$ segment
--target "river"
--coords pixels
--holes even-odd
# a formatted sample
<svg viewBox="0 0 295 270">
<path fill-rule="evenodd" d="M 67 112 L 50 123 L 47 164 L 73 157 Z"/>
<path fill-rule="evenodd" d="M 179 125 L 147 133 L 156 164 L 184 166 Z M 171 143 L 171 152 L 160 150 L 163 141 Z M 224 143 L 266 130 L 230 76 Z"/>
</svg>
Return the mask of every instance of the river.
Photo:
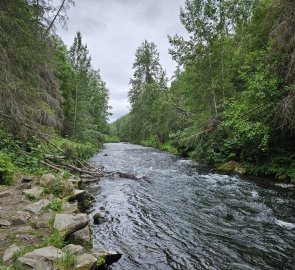
<svg viewBox="0 0 295 270">
<path fill-rule="evenodd" d="M 92 162 L 103 166 L 108 170 L 135 173 L 138 177 L 147 176 L 140 180 L 125 179 L 117 177 L 104 178 L 88 187 L 96 199 L 92 210 L 102 213 L 106 221 L 99 225 L 91 224 L 94 238 L 94 246 L 110 250 L 116 250 L 123 254 L 122 258 L 112 266 L 113 270 L 137 270 L 153 269 L 157 270 L 176 269 L 234 269 L 295 269 L 295 190 L 283 184 L 276 184 L 267 180 L 242 179 L 237 176 L 220 175 L 206 167 L 158 150 L 119 142 L 118 144 L 105 144 L 104 150 L 93 157 Z"/>
</svg>

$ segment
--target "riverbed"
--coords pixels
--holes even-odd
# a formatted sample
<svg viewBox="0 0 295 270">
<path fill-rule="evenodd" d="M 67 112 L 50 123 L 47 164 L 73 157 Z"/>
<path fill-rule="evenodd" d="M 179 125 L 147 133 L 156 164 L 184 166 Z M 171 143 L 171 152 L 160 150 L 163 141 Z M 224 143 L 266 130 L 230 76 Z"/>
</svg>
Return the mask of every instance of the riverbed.
<svg viewBox="0 0 295 270">
<path fill-rule="evenodd" d="M 114 177 L 104 178 L 88 187 L 96 199 L 92 211 L 101 213 L 105 220 L 101 225 L 92 225 L 94 246 L 105 249 L 120 251 L 123 255 L 121 260 L 112 266 L 112 270 L 136 270 L 153 269 L 157 270 L 174 269 L 234 269 L 295 269 L 295 193 L 294 188 L 268 180 L 243 178 L 219 174 L 207 167 L 152 148 L 123 143 L 106 144 L 103 150 L 92 158 L 91 162 L 104 166 L 106 170 L 133 173 L 140 179 L 136 180 Z"/>
</svg>

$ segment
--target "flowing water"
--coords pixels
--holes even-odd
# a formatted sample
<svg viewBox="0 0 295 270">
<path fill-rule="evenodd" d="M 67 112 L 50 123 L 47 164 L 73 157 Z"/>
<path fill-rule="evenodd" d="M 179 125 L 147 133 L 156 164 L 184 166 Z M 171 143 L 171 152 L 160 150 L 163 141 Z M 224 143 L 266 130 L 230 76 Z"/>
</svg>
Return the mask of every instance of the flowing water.
<svg viewBox="0 0 295 270">
<path fill-rule="evenodd" d="M 295 193 L 294 188 L 264 180 L 242 179 L 236 176 L 221 175 L 201 165 L 195 164 L 170 154 L 153 149 L 135 145 L 120 143 L 118 144 L 106 144 L 104 150 L 93 158 L 92 162 L 104 166 L 107 170 L 134 173 L 139 177 L 147 176 L 140 180 L 123 179 L 118 177 L 104 178 L 99 182 L 88 187 L 96 198 L 96 202 L 93 208 L 96 212 L 101 212 L 105 219 L 104 223 L 92 226 L 94 233 L 94 245 L 103 249 L 120 251 L 123 255 L 120 261 L 112 266 L 112 270 L 178 269 L 295 269 Z"/>
</svg>

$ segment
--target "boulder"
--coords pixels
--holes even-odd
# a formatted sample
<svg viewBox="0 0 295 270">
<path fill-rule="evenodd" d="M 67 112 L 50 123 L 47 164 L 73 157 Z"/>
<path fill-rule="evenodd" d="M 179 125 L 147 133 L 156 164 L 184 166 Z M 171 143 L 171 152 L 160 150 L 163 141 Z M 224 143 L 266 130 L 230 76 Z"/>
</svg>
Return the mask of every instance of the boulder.
<svg viewBox="0 0 295 270">
<path fill-rule="evenodd" d="M 40 179 L 40 184 L 45 187 L 51 189 L 49 190 L 53 190 L 56 184 L 56 178 L 53 174 L 49 173 L 51 174 L 46 174 L 42 175 L 42 177 Z"/>
<path fill-rule="evenodd" d="M 40 187 L 35 187 L 31 189 L 27 189 L 22 192 L 28 197 L 34 199 L 39 199 L 44 191 L 44 188 Z"/>
<path fill-rule="evenodd" d="M 66 246 L 61 250 L 65 253 L 68 253 L 76 255 L 81 255 L 85 252 L 84 248 L 80 245 L 78 245 L 70 244 Z"/>
<path fill-rule="evenodd" d="M 46 213 L 42 213 L 40 216 L 36 217 L 36 219 L 34 221 L 37 226 L 37 227 L 41 227 L 48 225 L 49 220 L 51 220 L 53 216 L 53 214 L 49 212 L 44 212 Z"/>
<path fill-rule="evenodd" d="M 69 181 L 64 181 L 63 186 L 63 190 L 62 192 L 63 196 L 67 196 L 71 197 L 75 195 L 75 188 L 73 183 Z"/>
<path fill-rule="evenodd" d="M 11 225 L 11 223 L 7 220 L 0 220 L 0 227 L 6 227 Z"/>
<path fill-rule="evenodd" d="M 26 225 L 28 220 L 29 220 L 30 216 L 30 214 L 26 212 L 18 211 L 17 210 L 16 215 L 11 218 L 12 224 L 12 225 L 17 226 L 22 225 Z"/>
<path fill-rule="evenodd" d="M 84 253 L 86 254 L 84 254 L 78 256 L 76 265 L 74 269 L 77 270 L 95 270 L 96 268 L 96 264 L 97 260 L 93 255 Z"/>
<path fill-rule="evenodd" d="M 92 238 L 90 228 L 88 224 L 86 227 L 82 229 L 75 232 L 68 236 L 67 241 L 74 244 L 81 244 L 84 246 L 92 248 Z"/>
<path fill-rule="evenodd" d="M 62 212 L 66 214 L 77 213 L 79 212 L 78 205 L 78 203 L 76 202 L 72 203 L 66 202 L 62 205 Z"/>
<path fill-rule="evenodd" d="M 46 199 L 42 200 L 37 201 L 39 202 L 33 203 L 31 204 L 26 207 L 25 206 L 25 210 L 29 211 L 37 215 L 41 214 L 43 209 L 49 205 L 50 201 Z"/>
<path fill-rule="evenodd" d="M 65 254 L 61 250 L 52 246 L 42 248 L 38 249 L 26 254 L 18 259 L 17 262 L 17 266 L 22 269 L 47 270 L 52 270 L 54 269 L 53 262 L 60 258 Z"/>
<path fill-rule="evenodd" d="M 87 191 L 83 190 L 75 189 L 73 192 L 73 194 L 70 198 L 70 200 L 75 201 L 73 200 L 78 200 L 78 199 L 83 197 L 83 194 Z"/>
<path fill-rule="evenodd" d="M 90 209 L 93 203 L 94 199 L 93 195 L 86 191 L 85 191 L 82 196 L 78 198 L 78 205 L 79 209 L 81 212 L 85 212 Z"/>
<path fill-rule="evenodd" d="M 77 231 L 82 229 L 86 226 L 88 225 L 88 219 L 87 214 L 77 214 L 73 215 L 69 214 L 57 214 L 55 218 L 54 224 L 54 228 L 55 228 L 60 231 L 63 236 L 65 237 Z"/>
<path fill-rule="evenodd" d="M 3 257 L 3 263 L 8 266 L 9 265 L 11 264 L 13 257 L 14 254 L 20 251 L 19 247 L 14 244 L 11 246 L 6 250 L 5 251 Z"/>
</svg>

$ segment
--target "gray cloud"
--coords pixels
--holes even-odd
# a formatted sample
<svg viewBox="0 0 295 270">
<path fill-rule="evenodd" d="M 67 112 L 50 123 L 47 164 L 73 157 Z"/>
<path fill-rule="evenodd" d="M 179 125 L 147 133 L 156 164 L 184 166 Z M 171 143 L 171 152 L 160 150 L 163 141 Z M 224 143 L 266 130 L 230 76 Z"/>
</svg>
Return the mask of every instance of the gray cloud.
<svg viewBox="0 0 295 270">
<path fill-rule="evenodd" d="M 68 32 L 59 28 L 57 32 L 69 47 L 72 43 L 75 35 L 77 31 L 81 31 L 83 39 L 87 44 L 92 58 L 92 62 L 95 68 L 100 69 L 103 80 L 106 82 L 110 92 L 110 104 L 113 108 L 112 110 L 113 116 L 109 118 L 112 121 L 127 113 L 129 109 L 127 94 L 129 89 L 129 81 L 133 74 L 132 67 L 135 51 L 145 39 L 155 42 L 157 44 L 160 55 L 161 64 L 166 71 L 168 76 L 171 77 L 175 68 L 175 64 L 168 53 L 169 43 L 166 35 L 173 35 L 176 33 L 186 36 L 186 32 L 180 22 L 179 17 L 179 8 L 184 5 L 184 0 L 76 0 L 76 6 L 69 11 Z"/>
</svg>

